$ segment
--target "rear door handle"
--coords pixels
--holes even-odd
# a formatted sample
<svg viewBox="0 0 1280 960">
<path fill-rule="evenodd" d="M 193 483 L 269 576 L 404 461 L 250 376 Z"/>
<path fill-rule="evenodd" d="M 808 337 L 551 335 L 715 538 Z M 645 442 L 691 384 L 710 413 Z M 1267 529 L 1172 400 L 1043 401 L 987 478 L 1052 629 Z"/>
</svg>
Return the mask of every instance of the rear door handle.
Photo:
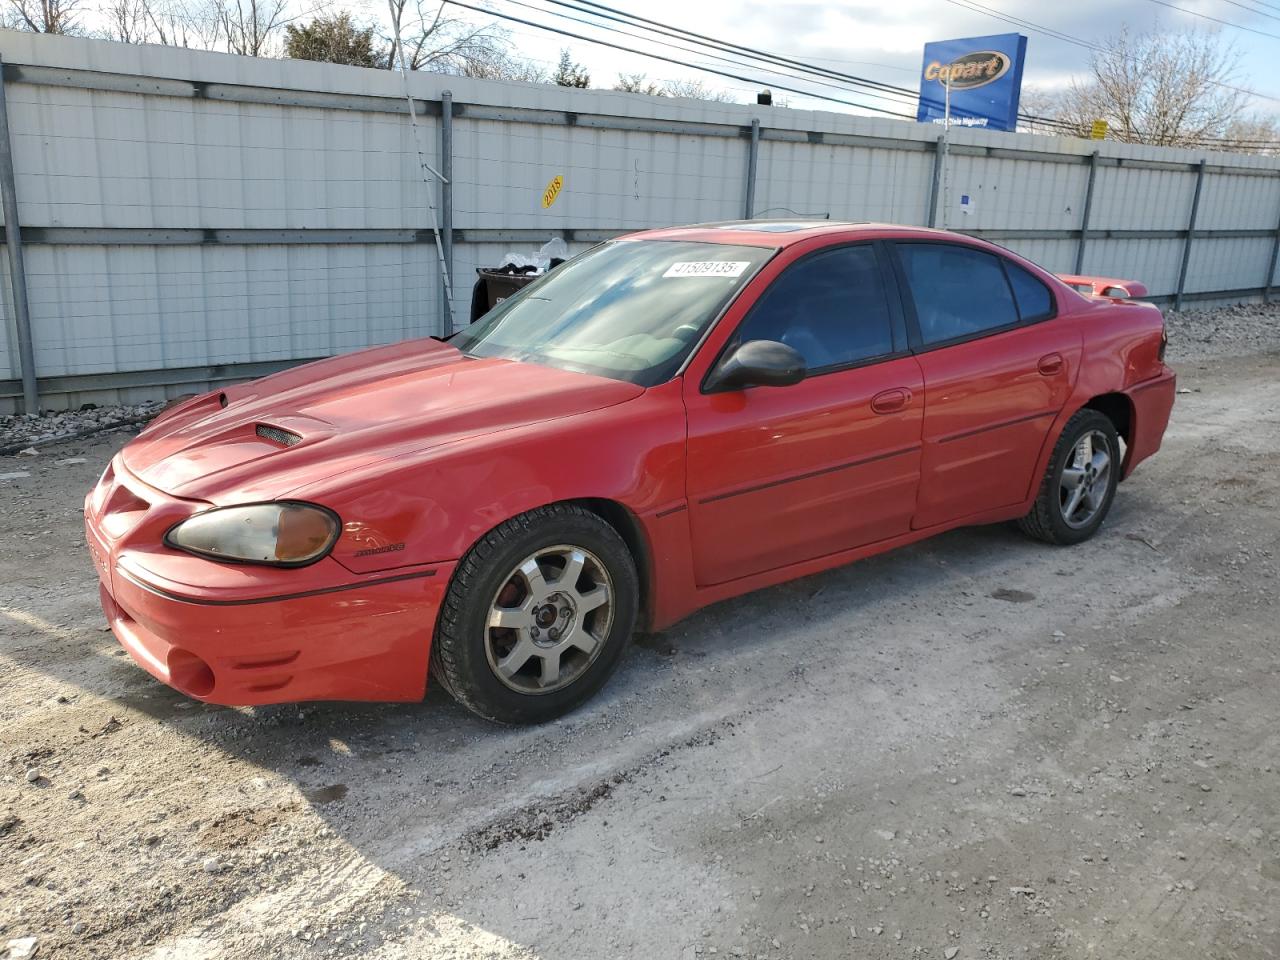
<svg viewBox="0 0 1280 960">
<path fill-rule="evenodd" d="M 906 388 L 894 388 L 880 392 L 871 399 L 871 409 L 878 414 L 888 414 L 898 412 L 904 409 L 910 404 L 912 397 L 911 391 Z"/>
<path fill-rule="evenodd" d="M 1041 374 L 1047 376 L 1051 376 L 1060 373 L 1063 369 L 1064 365 L 1064 361 L 1061 355 L 1056 353 L 1051 353 L 1040 358 L 1038 365 L 1038 369 Z"/>
</svg>

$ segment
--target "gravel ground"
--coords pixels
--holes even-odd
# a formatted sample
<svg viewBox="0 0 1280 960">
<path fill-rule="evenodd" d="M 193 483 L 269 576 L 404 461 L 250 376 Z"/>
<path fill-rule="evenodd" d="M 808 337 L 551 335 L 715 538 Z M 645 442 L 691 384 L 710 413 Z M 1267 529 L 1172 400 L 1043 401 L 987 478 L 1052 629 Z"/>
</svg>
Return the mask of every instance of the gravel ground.
<svg viewBox="0 0 1280 960">
<path fill-rule="evenodd" d="M 144 423 L 165 405 L 163 401 L 150 401 L 139 404 L 98 406 L 90 405 L 75 411 L 47 411 L 40 415 L 20 415 L 0 416 L 0 454 L 29 453 L 52 443 L 69 440 L 112 427 L 127 426 Z"/>
<path fill-rule="evenodd" d="M 1164 311 L 1170 341 L 1169 354 L 1172 361 L 1245 355 L 1280 348 L 1280 304 L 1248 303 L 1206 310 Z"/>
<path fill-rule="evenodd" d="M 127 434 L 116 432 L 44 448 L 37 457 L 3 458 L 0 503 L 0 931 L 11 956 L 212 960 L 271 958 L 771 958 L 1280 958 L 1280 617 L 1276 553 L 1280 545 L 1280 354 L 1268 354 L 1271 314 L 1260 314 L 1234 359 L 1207 359 L 1195 336 L 1224 317 L 1217 311 L 1172 323 L 1183 388 L 1164 450 L 1125 484 L 1103 533 L 1076 549 L 1037 546 L 1003 526 L 960 531 L 881 557 L 716 606 L 657 636 L 641 637 L 602 696 L 561 722 L 536 729 L 496 729 L 470 717 L 434 688 L 423 705 L 316 705 L 233 710 L 193 704 L 134 667 L 105 633 L 79 524 L 80 499 Z"/>
</svg>

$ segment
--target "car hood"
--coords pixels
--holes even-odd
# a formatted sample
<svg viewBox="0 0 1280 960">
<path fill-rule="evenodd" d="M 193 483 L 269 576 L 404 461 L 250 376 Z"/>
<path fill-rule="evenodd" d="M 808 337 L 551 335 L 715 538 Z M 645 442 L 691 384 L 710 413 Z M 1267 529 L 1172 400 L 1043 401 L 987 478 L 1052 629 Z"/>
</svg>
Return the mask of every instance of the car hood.
<svg viewBox="0 0 1280 960">
<path fill-rule="evenodd" d="M 162 415 L 121 452 L 125 466 L 145 483 L 173 496 L 219 503 L 283 497 L 293 489 L 387 458 L 530 424 L 580 414 L 629 400 L 644 392 L 634 384 L 522 362 L 469 358 L 446 343 L 428 339 L 390 345 L 308 364 L 243 385 L 193 399 Z"/>
</svg>

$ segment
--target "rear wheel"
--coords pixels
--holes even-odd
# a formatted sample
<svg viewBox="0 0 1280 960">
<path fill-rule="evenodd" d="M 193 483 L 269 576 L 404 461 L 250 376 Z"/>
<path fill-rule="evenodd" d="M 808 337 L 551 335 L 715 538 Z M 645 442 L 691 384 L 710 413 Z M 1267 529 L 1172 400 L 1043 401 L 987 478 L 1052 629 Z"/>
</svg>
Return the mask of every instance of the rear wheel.
<svg viewBox="0 0 1280 960">
<path fill-rule="evenodd" d="M 445 599 L 432 649 L 433 673 L 460 703 L 486 719 L 509 723 L 535 723 L 559 717 L 598 691 L 613 671 L 634 627 L 638 606 L 638 582 L 634 561 L 624 541 L 606 521 L 580 506 L 563 504 L 540 508 L 507 521 L 481 539 L 460 563 Z"/>
<path fill-rule="evenodd" d="M 1091 537 L 1102 524 L 1113 502 L 1119 477 L 1120 451 L 1118 435 L 1111 420 L 1096 410 L 1085 409 L 1076 413 L 1066 424 L 1051 457 L 1036 500 L 1030 512 L 1019 521 L 1020 528 L 1029 535 L 1049 543 L 1067 545 L 1078 543 Z"/>
</svg>

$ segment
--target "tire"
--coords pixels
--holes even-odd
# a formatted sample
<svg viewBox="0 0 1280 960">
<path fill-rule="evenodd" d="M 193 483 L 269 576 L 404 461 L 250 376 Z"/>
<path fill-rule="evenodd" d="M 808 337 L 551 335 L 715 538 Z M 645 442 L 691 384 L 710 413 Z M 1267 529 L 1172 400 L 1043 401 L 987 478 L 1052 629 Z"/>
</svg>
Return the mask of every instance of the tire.
<svg viewBox="0 0 1280 960">
<path fill-rule="evenodd" d="M 1031 511 L 1018 521 L 1021 531 L 1034 538 L 1054 545 L 1072 545 L 1091 538 L 1102 524 L 1114 500 L 1121 466 L 1119 438 L 1112 421 L 1100 412 L 1087 408 L 1079 411 L 1068 420 L 1056 444 Z M 1088 458 L 1093 470 L 1083 469 L 1086 440 L 1094 456 Z M 1105 467 L 1099 467 L 1099 455 L 1106 455 Z M 1077 486 L 1084 486 L 1084 491 L 1075 499 Z"/>
<path fill-rule="evenodd" d="M 639 602 L 639 583 L 634 559 L 618 531 L 597 515 L 574 503 L 540 507 L 504 522 L 480 539 L 462 559 L 455 571 L 441 609 L 431 652 L 431 673 L 460 704 L 485 719 L 505 724 L 538 724 L 566 714 L 599 691 L 615 669 L 635 626 Z"/>
</svg>

